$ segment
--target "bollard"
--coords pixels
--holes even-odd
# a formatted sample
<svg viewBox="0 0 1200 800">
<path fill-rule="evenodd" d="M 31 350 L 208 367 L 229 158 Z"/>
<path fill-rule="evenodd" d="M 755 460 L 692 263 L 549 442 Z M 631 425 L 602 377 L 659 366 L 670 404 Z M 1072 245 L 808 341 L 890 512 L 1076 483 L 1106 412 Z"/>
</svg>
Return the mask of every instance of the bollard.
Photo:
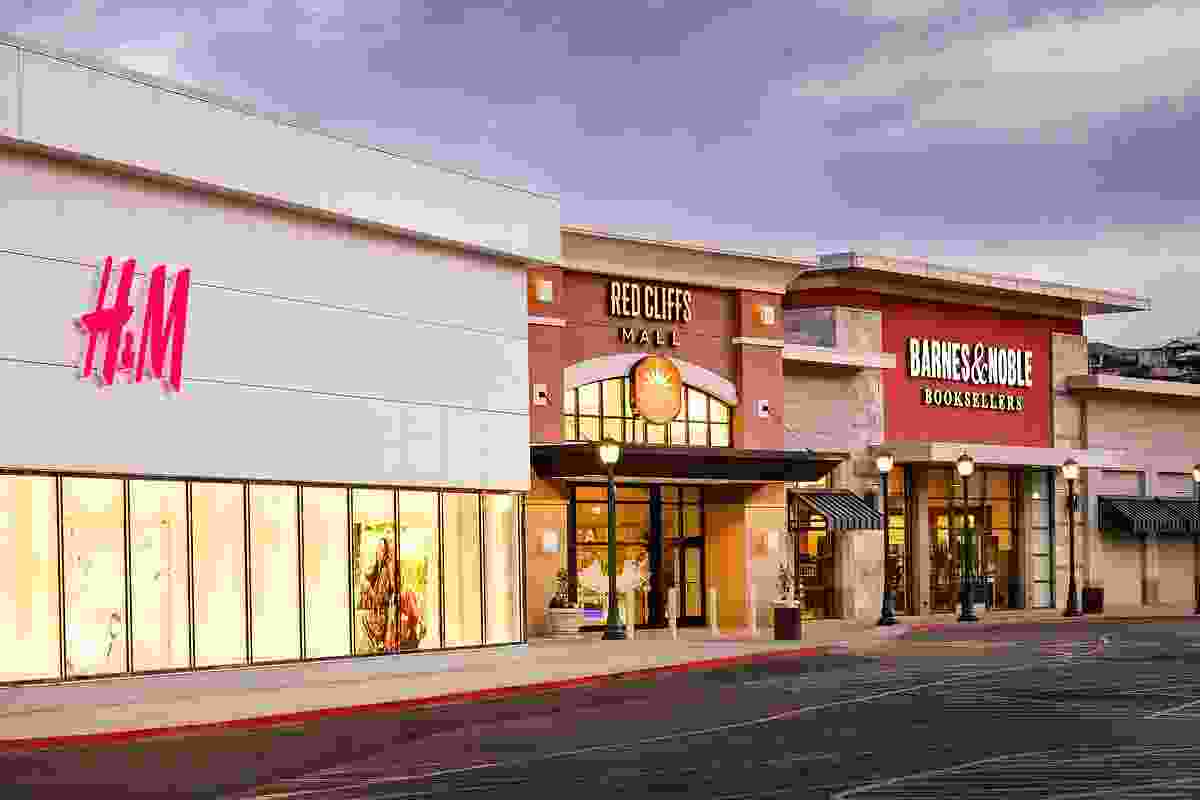
<svg viewBox="0 0 1200 800">
<path fill-rule="evenodd" d="M 671 634 L 673 640 L 678 638 L 677 622 L 679 605 L 679 591 L 677 587 L 670 587 L 668 590 L 668 599 L 667 610 L 668 624 Z"/>
<path fill-rule="evenodd" d="M 755 585 L 750 582 L 749 589 L 749 630 L 752 637 L 757 635 L 758 626 L 757 625 L 757 613 Z"/>
<path fill-rule="evenodd" d="M 707 599 L 708 603 L 710 633 L 715 636 L 719 635 L 718 617 L 717 610 L 717 590 L 711 587 L 707 589 Z"/>
</svg>

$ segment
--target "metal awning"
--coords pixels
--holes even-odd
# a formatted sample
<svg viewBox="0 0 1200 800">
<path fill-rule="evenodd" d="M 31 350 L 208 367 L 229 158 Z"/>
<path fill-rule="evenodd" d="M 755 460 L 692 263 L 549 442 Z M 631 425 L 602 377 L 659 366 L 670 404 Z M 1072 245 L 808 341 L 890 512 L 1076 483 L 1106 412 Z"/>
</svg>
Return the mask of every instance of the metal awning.
<svg viewBox="0 0 1200 800">
<path fill-rule="evenodd" d="M 1194 503 L 1174 498 L 1101 496 L 1097 498 L 1101 528 L 1137 534 L 1155 533 L 1168 534 L 1187 533 L 1197 529 L 1200 518 Z"/>
<path fill-rule="evenodd" d="M 829 530 L 883 530 L 883 516 L 858 496 L 849 491 L 831 491 L 811 492 L 792 492 L 790 498 L 823 517 Z"/>
<path fill-rule="evenodd" d="M 679 480 L 714 481 L 737 483 L 816 481 L 833 471 L 842 460 L 821 456 L 809 450 L 749 450 L 733 448 L 659 446 L 624 443 L 614 472 L 619 479 Z M 568 442 L 559 444 L 535 444 L 530 447 L 531 464 L 535 472 L 544 479 L 606 479 L 606 472 L 599 460 L 596 442 Z"/>
</svg>

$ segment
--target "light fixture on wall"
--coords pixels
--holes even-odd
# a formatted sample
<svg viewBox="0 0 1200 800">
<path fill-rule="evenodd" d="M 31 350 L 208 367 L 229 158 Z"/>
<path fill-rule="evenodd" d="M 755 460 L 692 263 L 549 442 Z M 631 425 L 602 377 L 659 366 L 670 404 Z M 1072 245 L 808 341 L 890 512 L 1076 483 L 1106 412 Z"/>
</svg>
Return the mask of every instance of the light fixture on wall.
<svg viewBox="0 0 1200 800">
<path fill-rule="evenodd" d="M 551 529 L 545 529 L 542 533 L 542 553 L 555 553 L 559 552 L 559 542 L 558 531 Z"/>
</svg>

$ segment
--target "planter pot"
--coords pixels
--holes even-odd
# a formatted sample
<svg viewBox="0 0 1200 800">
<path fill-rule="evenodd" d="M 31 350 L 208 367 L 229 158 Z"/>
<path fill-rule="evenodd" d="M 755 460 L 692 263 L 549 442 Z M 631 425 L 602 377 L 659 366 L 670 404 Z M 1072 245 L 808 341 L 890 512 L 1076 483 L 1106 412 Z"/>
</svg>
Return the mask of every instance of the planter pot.
<svg viewBox="0 0 1200 800">
<path fill-rule="evenodd" d="M 1103 613 L 1103 605 L 1104 591 L 1103 587 L 1093 586 L 1091 587 L 1084 587 L 1082 591 L 1082 609 L 1084 614 L 1093 613 Z"/>
<path fill-rule="evenodd" d="M 580 639 L 580 629 L 584 622 L 584 613 L 582 608 L 548 608 L 547 613 L 547 618 L 549 625 L 550 637 L 558 639 Z"/>
<path fill-rule="evenodd" d="M 802 611 L 798 604 L 792 603 L 785 604 L 777 603 L 773 605 L 773 616 L 774 636 L 775 640 L 800 640 L 802 636 Z"/>
</svg>

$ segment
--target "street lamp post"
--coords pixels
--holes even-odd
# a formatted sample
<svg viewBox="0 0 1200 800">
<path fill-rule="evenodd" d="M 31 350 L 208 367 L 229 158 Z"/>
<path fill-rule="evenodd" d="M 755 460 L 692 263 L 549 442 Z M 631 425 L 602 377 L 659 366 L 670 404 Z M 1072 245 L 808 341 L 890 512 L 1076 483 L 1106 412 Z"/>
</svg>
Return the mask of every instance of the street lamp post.
<svg viewBox="0 0 1200 800">
<path fill-rule="evenodd" d="M 1194 561 L 1194 577 L 1196 600 L 1195 614 L 1200 615 L 1200 463 L 1193 467 L 1193 474 L 1196 503 L 1197 523 L 1193 527 Z"/>
<path fill-rule="evenodd" d="M 622 640 L 626 638 L 626 631 L 619 621 L 617 605 L 616 562 L 617 558 L 615 517 L 616 513 L 614 477 L 614 468 L 620 457 L 621 449 L 619 443 L 611 439 L 604 439 L 599 446 L 599 458 L 606 467 L 608 480 L 607 493 L 608 519 L 608 577 L 609 591 L 607 620 L 602 638 L 606 640 Z"/>
<path fill-rule="evenodd" d="M 888 585 L 887 562 L 888 538 L 888 513 L 887 508 L 889 474 L 894 464 L 894 457 L 889 453 L 884 452 L 879 454 L 876 459 L 876 464 L 880 474 L 881 496 L 881 509 L 883 521 L 883 537 L 882 568 L 883 584 L 881 610 L 881 615 L 877 625 L 884 626 L 895 625 L 897 622 L 894 609 L 895 601 L 894 593 Z"/>
<path fill-rule="evenodd" d="M 1067 602 L 1064 616 L 1071 617 L 1080 615 L 1077 599 L 1075 556 L 1074 523 L 1075 511 L 1075 497 L 1074 486 L 1079 474 L 1079 464 L 1069 457 L 1062 466 L 1062 473 L 1068 484 L 1068 499 L 1067 506 L 1069 537 L 1069 573 Z"/>
<path fill-rule="evenodd" d="M 968 481 L 975 469 L 975 462 L 973 458 L 964 452 L 957 460 L 956 467 L 961 479 L 963 492 L 962 555 L 960 559 L 960 614 L 958 622 L 975 622 L 979 620 L 974 612 L 974 594 L 972 560 L 973 560 L 968 533 L 968 516 L 969 512 L 968 489 Z"/>
</svg>

